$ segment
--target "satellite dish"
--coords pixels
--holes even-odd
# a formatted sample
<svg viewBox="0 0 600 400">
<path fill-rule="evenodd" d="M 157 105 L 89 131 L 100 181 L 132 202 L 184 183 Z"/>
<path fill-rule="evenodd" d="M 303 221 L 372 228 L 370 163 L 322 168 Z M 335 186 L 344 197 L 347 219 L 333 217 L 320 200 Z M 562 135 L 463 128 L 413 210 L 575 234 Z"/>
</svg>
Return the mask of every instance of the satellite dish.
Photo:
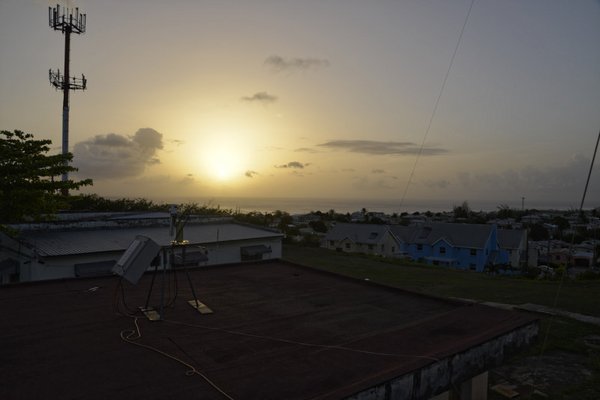
<svg viewBox="0 0 600 400">
<path fill-rule="evenodd" d="M 137 284 L 142 275 L 148 268 L 155 257 L 156 257 L 160 250 L 160 246 L 150 238 L 140 235 L 138 235 L 130 245 L 112 269 L 112 272 L 124 278 L 134 285 Z"/>
</svg>

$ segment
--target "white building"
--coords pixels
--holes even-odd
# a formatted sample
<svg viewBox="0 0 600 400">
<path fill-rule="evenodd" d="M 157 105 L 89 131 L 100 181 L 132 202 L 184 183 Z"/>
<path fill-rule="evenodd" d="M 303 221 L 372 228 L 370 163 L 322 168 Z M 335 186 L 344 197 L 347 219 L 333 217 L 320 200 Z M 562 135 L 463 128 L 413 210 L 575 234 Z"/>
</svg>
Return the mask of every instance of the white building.
<svg viewBox="0 0 600 400">
<path fill-rule="evenodd" d="M 137 235 L 141 235 L 149 238 L 161 246 L 163 255 L 167 253 L 170 266 L 205 266 L 281 258 L 282 250 L 281 244 L 283 236 L 280 232 L 265 228 L 237 223 L 230 219 L 212 220 L 205 222 L 191 221 L 186 224 L 183 231 L 183 238 L 186 242 L 185 246 L 172 246 L 173 236 L 167 219 L 145 216 L 140 218 L 130 217 L 128 222 L 124 222 L 123 217 L 111 218 L 104 224 L 88 221 L 84 223 L 55 223 L 15 226 L 19 231 L 16 240 L 0 232 L 0 283 L 95 276 L 111 274 L 111 269 Z M 147 220 L 154 220 L 150 225 Z M 115 225 L 117 219 L 120 224 Z"/>
</svg>

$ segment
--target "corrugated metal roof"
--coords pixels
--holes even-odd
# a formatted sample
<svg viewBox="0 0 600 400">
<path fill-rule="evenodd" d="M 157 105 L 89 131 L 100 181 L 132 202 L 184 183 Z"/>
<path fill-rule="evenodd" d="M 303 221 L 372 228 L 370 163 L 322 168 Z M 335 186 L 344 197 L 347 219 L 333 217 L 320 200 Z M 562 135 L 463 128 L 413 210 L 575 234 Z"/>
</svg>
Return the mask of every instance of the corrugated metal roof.
<svg viewBox="0 0 600 400">
<path fill-rule="evenodd" d="M 467 248 L 483 248 L 494 229 L 492 225 L 478 224 L 437 223 L 430 223 L 425 225 L 413 226 L 405 227 L 407 226 L 392 225 L 391 230 L 397 237 L 408 243 L 424 244 L 431 245 L 442 239 L 446 241 L 453 246 Z"/>
<path fill-rule="evenodd" d="M 327 233 L 325 240 L 342 240 L 347 238 L 356 243 L 376 244 L 382 239 L 384 235 L 389 229 L 388 225 L 368 224 L 338 223 Z"/>
<path fill-rule="evenodd" d="M 503 249 L 516 249 L 520 247 L 522 241 L 525 234 L 525 230 L 514 230 L 498 229 L 498 239 L 499 247 Z"/>
<path fill-rule="evenodd" d="M 170 228 L 162 226 L 152 227 L 113 228 L 90 230 L 46 231 L 26 231 L 21 233 L 22 239 L 34 248 L 40 256 L 59 256 L 92 253 L 118 251 L 125 250 L 134 239 L 136 235 L 142 235 L 148 237 L 163 247 L 171 244 Z M 205 244 L 217 242 L 225 242 L 238 240 L 277 237 L 281 238 L 282 234 L 262 228 L 232 223 L 221 223 L 219 224 L 187 224 L 184 229 L 184 239 L 188 240 L 190 244 Z"/>
</svg>

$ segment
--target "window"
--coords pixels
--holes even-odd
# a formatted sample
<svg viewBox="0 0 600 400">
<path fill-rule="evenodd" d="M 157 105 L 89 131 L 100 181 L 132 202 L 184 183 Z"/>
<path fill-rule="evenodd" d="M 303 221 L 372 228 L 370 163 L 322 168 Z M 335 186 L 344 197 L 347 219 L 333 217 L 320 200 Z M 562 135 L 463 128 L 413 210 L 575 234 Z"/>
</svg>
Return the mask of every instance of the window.
<svg viewBox="0 0 600 400">
<path fill-rule="evenodd" d="M 334 246 L 334 241 L 332 240 L 329 241 L 330 246 Z"/>
<path fill-rule="evenodd" d="M 385 247 L 383 243 L 381 246 L 381 251 L 384 252 L 385 251 Z"/>
<path fill-rule="evenodd" d="M 350 243 L 345 243 L 345 247 L 346 249 L 350 249 Z"/>
<path fill-rule="evenodd" d="M 439 249 L 439 253 L 441 254 L 445 254 L 446 252 L 446 248 L 444 247 L 440 247 Z"/>
<path fill-rule="evenodd" d="M 393 254 L 395 251 L 395 246 L 392 246 L 391 250 Z"/>
<path fill-rule="evenodd" d="M 419 251 L 423 250 L 423 246 L 422 244 L 418 244 L 417 246 L 417 250 L 419 250 Z"/>
<path fill-rule="evenodd" d="M 476 256 L 477 252 L 476 249 L 470 249 L 470 255 L 472 256 Z"/>
</svg>

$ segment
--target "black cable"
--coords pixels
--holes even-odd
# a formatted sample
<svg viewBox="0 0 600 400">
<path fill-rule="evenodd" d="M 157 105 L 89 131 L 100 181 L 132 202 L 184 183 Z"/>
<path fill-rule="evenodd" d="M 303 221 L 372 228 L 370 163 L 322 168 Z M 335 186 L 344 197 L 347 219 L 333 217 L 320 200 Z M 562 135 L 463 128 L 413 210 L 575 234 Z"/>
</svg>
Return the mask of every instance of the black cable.
<svg viewBox="0 0 600 400">
<path fill-rule="evenodd" d="M 427 137 L 429 133 L 435 116 L 450 73 L 459 47 L 473 7 L 476 0 L 471 0 L 471 2 L 455 47 L 448 67 L 444 77 L 440 91 L 434 104 L 434 107 L 427 126 L 421 145 L 418 152 L 412 169 L 405 187 L 404 192 L 400 201 L 399 208 L 402 208 L 409 187 L 411 183 L 419 160 L 423 152 Z"/>
</svg>

